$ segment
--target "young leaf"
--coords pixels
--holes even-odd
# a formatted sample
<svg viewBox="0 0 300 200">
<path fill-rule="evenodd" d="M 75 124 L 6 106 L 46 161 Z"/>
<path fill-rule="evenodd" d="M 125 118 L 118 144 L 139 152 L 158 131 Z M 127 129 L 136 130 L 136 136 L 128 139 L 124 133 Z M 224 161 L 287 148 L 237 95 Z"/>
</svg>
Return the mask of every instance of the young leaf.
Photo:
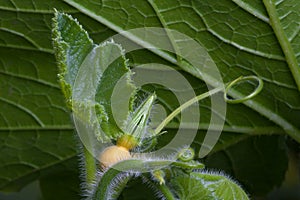
<svg viewBox="0 0 300 200">
<path fill-rule="evenodd" d="M 249 199 L 247 195 L 241 187 L 236 183 L 225 176 L 221 174 L 215 173 L 194 172 L 190 174 L 191 177 L 197 179 L 197 180 L 202 182 L 202 183 L 208 190 L 212 192 L 213 196 L 217 199 L 222 199 L 243 200 L 247 200 Z"/>
<path fill-rule="evenodd" d="M 95 134 L 100 141 L 106 141 L 110 139 L 116 139 L 124 132 L 119 128 L 127 118 L 131 109 L 131 102 L 134 98 L 131 96 L 135 94 L 135 87 L 131 82 L 131 71 L 127 65 L 127 61 L 124 55 L 124 52 L 120 45 L 117 44 L 112 41 L 109 41 L 102 44 L 95 46 L 87 56 L 81 65 L 72 89 L 74 112 L 83 122 L 94 126 L 93 130 Z"/>
<path fill-rule="evenodd" d="M 238 200 L 248 200 L 248 198 L 244 191 L 235 183 L 221 174 L 208 173 L 199 171 L 201 172 L 193 172 L 189 175 L 181 175 L 176 177 L 171 180 L 171 187 L 174 187 L 176 193 L 180 199 L 199 200 L 208 200 L 212 199 L 219 200 L 227 199 Z"/>
<path fill-rule="evenodd" d="M 214 198 L 210 191 L 206 188 L 204 186 L 200 181 L 193 177 L 187 176 L 180 176 L 173 178 L 171 181 L 171 185 L 174 189 L 174 193 L 180 198 L 178 199 L 200 200 L 207 200 L 214 199 Z"/>
<path fill-rule="evenodd" d="M 53 35 L 53 39 L 54 49 L 58 66 L 60 71 L 59 78 L 60 83 L 64 94 L 68 104 L 71 108 L 72 91 L 72 87 L 74 83 L 80 66 L 87 55 L 91 51 L 93 46 L 93 42 L 89 37 L 87 33 L 81 26 L 78 22 L 69 15 L 59 12 L 55 12 L 55 16 L 53 19 L 53 27 L 54 27 L 52 31 Z"/>
<path fill-rule="evenodd" d="M 124 94 L 132 94 L 135 90 L 134 85 L 130 83 L 131 79 L 131 73 L 127 65 L 127 61 L 124 54 L 124 50 L 118 45 L 112 41 L 101 44 L 98 46 L 94 46 L 92 41 L 86 32 L 77 21 L 70 16 L 56 11 L 53 21 L 54 27 L 53 31 L 54 47 L 58 64 L 60 71 L 59 78 L 61 85 L 69 106 L 73 108 L 75 114 L 80 119 L 93 126 L 99 139 L 104 140 L 108 138 L 117 138 L 122 132 L 118 126 L 113 115 L 112 107 L 111 102 L 112 95 L 116 85 L 120 80 L 124 80 L 123 90 L 128 92 Z M 130 111 L 127 110 L 120 121 L 125 121 Z M 91 112 L 94 108 L 97 116 L 92 116 Z M 122 104 L 125 111 L 130 105 Z M 103 134 L 98 126 L 99 122 L 105 134 Z"/>
<path fill-rule="evenodd" d="M 131 81 L 132 72 L 130 70 L 125 57 L 125 53 L 121 46 L 116 44 L 112 40 L 112 42 L 105 43 L 105 49 L 97 55 L 100 57 L 98 58 L 100 67 L 105 69 L 101 78 L 101 80 L 97 88 L 95 99 L 99 104 L 103 106 L 105 112 L 108 118 L 106 122 L 101 123 L 101 126 L 104 132 L 115 139 L 122 134 L 122 130 L 120 130 L 119 126 L 122 126 L 124 122 L 127 118 L 132 108 L 136 87 Z M 116 95 L 118 99 L 116 101 L 112 101 L 113 96 L 112 96 L 116 89 L 120 91 L 121 90 L 123 91 Z M 114 115 L 118 111 L 118 116 Z M 115 113 L 114 114 L 113 109 L 115 109 Z"/>
</svg>

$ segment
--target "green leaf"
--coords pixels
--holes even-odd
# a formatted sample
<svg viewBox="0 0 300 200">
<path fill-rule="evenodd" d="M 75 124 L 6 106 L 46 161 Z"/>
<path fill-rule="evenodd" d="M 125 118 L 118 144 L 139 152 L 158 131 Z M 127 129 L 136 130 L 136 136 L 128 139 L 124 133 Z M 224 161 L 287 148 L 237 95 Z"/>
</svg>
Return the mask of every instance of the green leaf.
<svg viewBox="0 0 300 200">
<path fill-rule="evenodd" d="M 8 0 L 5 0 L 1 2 L 0 10 L 11 11 L 16 11 L 17 8 L 19 12 L 30 13 L 53 13 L 53 9 L 54 7 L 62 9 L 66 12 L 71 12 L 75 13 L 75 10 L 61 1 L 59 0 L 53 0 L 50 2 L 46 2 L 37 0 L 33 0 L 31 5 L 25 1 L 12 2 Z"/>
<path fill-rule="evenodd" d="M 74 167 L 74 161 L 72 166 L 70 163 L 77 154 L 76 145 L 73 136 L 72 138 L 73 131 L 61 131 L 57 135 L 55 130 L 26 130 L 16 130 L 6 133 L 1 131 L 0 137 L 1 151 L 1 155 L 5 155 L 0 158 L 1 163 L 0 166 L 0 185 L 1 191 L 13 191 L 18 190 L 30 182 L 40 177 L 45 175 L 54 170 L 67 169 L 71 166 Z"/>
<path fill-rule="evenodd" d="M 93 58 L 97 65 L 98 63 L 100 69 L 105 70 L 102 75 L 101 80 L 97 88 L 95 99 L 99 104 L 103 106 L 104 110 L 107 115 L 108 119 L 107 121 L 101 123 L 101 127 L 106 134 L 112 138 L 116 139 L 122 134 L 122 130 L 118 127 L 127 119 L 132 107 L 132 102 L 130 101 L 135 93 L 136 87 L 131 83 L 131 79 L 132 73 L 129 68 L 124 53 L 124 51 L 119 44 L 118 46 L 114 41 L 103 44 L 102 50 L 99 50 Z M 124 96 L 119 94 L 117 102 L 112 102 L 112 96 L 118 84 L 122 86 L 117 87 L 124 92 Z M 120 114 L 118 119 L 113 113 L 112 107 Z M 120 101 L 121 98 L 124 101 Z"/>
<path fill-rule="evenodd" d="M 1 130 L 5 131 L 24 128 L 25 129 L 44 128 L 52 129 L 59 128 L 63 129 L 65 128 L 69 129 L 71 128 L 68 114 L 64 105 L 64 101 L 59 87 L 53 77 L 56 77 L 57 70 L 53 67 L 54 57 L 46 53 L 29 50 L 25 51 L 17 49 L 13 49 L 0 47 L 1 60 L 0 67 L 0 82 L 1 88 L 0 95 L 1 107 L 0 124 Z"/>
<path fill-rule="evenodd" d="M 252 137 L 246 140 L 240 142 L 230 147 L 209 156 L 205 161 L 206 167 L 214 169 L 221 169 L 235 177 L 240 183 L 244 185 L 246 190 L 253 195 L 261 195 L 265 194 L 277 186 L 280 186 L 284 178 L 288 163 L 286 147 L 284 143 L 284 137 L 280 136 L 259 136 L 257 137 Z"/>
<path fill-rule="evenodd" d="M 243 199 L 247 200 L 248 198 L 244 191 L 234 182 L 228 178 L 221 174 L 216 173 L 204 172 L 193 172 L 189 175 L 181 176 L 176 177 L 171 180 L 171 186 L 174 187 L 176 193 L 180 199 L 197 200 L 224 199 L 243 200 Z"/>
<path fill-rule="evenodd" d="M 93 47 L 93 43 L 86 32 L 77 21 L 68 15 L 56 11 L 54 21 L 53 37 L 54 39 L 54 48 L 60 71 L 59 77 L 63 91 L 68 102 L 74 104 L 69 106 L 72 106 L 75 114 L 80 116 L 78 117 L 94 126 L 94 130 L 96 135 L 99 140 L 104 140 L 112 138 L 116 139 L 122 132 L 118 126 L 113 115 L 111 99 L 116 86 L 124 75 L 122 90 L 126 90 L 129 94 L 134 93 L 135 89 L 134 85 L 130 83 L 131 79 L 131 73 L 127 65 L 127 61 L 124 54 L 124 50 L 118 45 L 112 41 L 103 43 L 98 46 Z M 125 106 L 124 117 L 118 120 L 122 121 L 126 120 L 129 113 L 126 109 L 127 105 L 123 103 L 123 109 Z M 91 116 L 90 109 L 96 109 L 96 114 L 99 122 Z M 96 126 L 100 122 L 101 127 Z M 85 119 L 88 114 L 88 120 Z M 100 130 L 102 128 L 104 135 Z"/>
<path fill-rule="evenodd" d="M 206 200 L 213 199 L 213 197 L 211 193 L 200 181 L 193 177 L 185 176 L 180 176 L 173 179 L 172 178 L 171 184 L 174 189 L 175 192 L 180 199 L 199 200 Z"/>
<path fill-rule="evenodd" d="M 91 39 L 89 39 L 88 35 L 85 30 L 83 30 L 79 23 L 70 16 L 62 13 L 56 12 L 53 21 L 53 33 L 54 49 L 58 66 L 60 70 L 59 79 L 61 84 L 62 90 L 71 108 L 72 90 L 79 68 L 83 62 L 85 58 L 92 49 L 93 43 Z"/>
<path fill-rule="evenodd" d="M 216 173 L 211 172 L 213 173 L 207 172 L 209 173 L 193 172 L 195 173 L 191 173 L 191 177 L 193 177 L 199 180 L 200 179 L 207 188 L 211 191 L 213 191 L 214 196 L 215 195 L 216 199 L 230 199 L 247 200 L 249 199 L 247 195 L 239 185 L 233 181 L 228 178 L 224 175 Z"/>
<path fill-rule="evenodd" d="M 120 128 L 129 115 L 131 104 L 130 105 L 131 94 L 135 94 L 135 87 L 131 82 L 131 72 L 127 66 L 126 59 L 120 46 L 112 41 L 110 41 L 95 47 L 86 57 L 79 69 L 75 83 L 72 87 L 73 94 L 73 106 L 74 114 L 82 120 L 83 122 L 88 123 L 94 126 L 94 133 L 100 141 L 106 141 L 110 139 L 116 139 L 123 133 Z M 121 96 L 115 101 L 112 100 L 114 92 Z M 116 109 L 118 116 L 113 112 L 112 108 Z M 121 94 L 115 91 L 118 83 L 118 89 Z M 95 109 L 95 114 L 93 115 L 92 109 Z M 121 95 L 125 91 L 125 96 Z M 121 97 L 123 101 L 119 101 Z"/>
</svg>

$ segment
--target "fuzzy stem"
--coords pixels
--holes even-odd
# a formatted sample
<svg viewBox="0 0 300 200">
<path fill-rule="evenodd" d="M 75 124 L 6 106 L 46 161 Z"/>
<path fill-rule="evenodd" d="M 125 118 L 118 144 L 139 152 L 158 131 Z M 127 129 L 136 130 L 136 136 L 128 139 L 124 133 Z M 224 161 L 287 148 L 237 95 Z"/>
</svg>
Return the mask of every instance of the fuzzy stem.
<svg viewBox="0 0 300 200">
<path fill-rule="evenodd" d="M 174 196 L 172 192 L 170 190 L 165 184 L 162 184 L 158 186 L 158 187 L 162 193 L 163 193 L 166 200 L 175 200 Z"/>
<path fill-rule="evenodd" d="M 105 171 L 100 180 L 95 187 L 95 191 L 90 198 L 93 200 L 103 200 L 112 199 L 112 197 L 117 198 L 128 182 L 132 177 L 140 175 L 141 172 L 147 172 L 150 170 L 159 168 L 170 165 L 174 161 L 170 160 L 153 160 L 149 161 L 138 159 L 130 159 L 128 160 L 120 161 Z M 173 198 L 168 198 L 168 200 L 173 200 Z"/>
<path fill-rule="evenodd" d="M 83 148 L 85 160 L 86 176 L 86 181 L 89 188 L 91 184 L 92 184 L 95 179 L 96 171 L 96 163 L 94 158 L 90 153 L 85 147 L 83 147 L 84 149 Z"/>
</svg>

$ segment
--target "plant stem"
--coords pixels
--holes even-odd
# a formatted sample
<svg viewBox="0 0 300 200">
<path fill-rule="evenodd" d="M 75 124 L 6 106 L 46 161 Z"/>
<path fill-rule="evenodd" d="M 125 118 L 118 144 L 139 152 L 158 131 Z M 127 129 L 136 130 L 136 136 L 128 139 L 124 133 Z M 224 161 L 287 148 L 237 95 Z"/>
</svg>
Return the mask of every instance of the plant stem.
<svg viewBox="0 0 300 200">
<path fill-rule="evenodd" d="M 162 121 L 159 125 L 155 130 L 154 133 L 155 135 L 159 134 L 164 127 L 177 115 L 184 110 L 193 104 L 203 99 L 219 92 L 225 89 L 223 87 L 219 87 L 214 89 L 199 95 L 193 98 L 186 102 L 176 109 Z"/>
<path fill-rule="evenodd" d="M 83 144 L 84 157 L 85 163 L 86 175 L 86 179 L 87 185 L 89 188 L 91 183 L 92 184 L 95 179 L 96 171 L 96 166 L 95 159 L 86 148 Z"/>
<path fill-rule="evenodd" d="M 263 87 L 263 82 L 259 77 L 253 76 L 247 76 L 245 77 L 241 76 L 234 80 L 226 84 L 225 83 L 225 88 L 221 86 L 207 92 L 201 94 L 191 99 L 180 106 L 176 109 L 161 122 L 154 132 L 155 135 L 159 134 L 164 127 L 176 116 L 181 112 L 193 104 L 205 98 L 224 90 L 224 100 L 228 103 L 241 103 L 250 99 L 257 95 L 259 93 L 260 93 Z M 252 79 L 258 81 L 258 85 L 254 91 L 248 95 L 242 98 L 238 99 L 228 99 L 227 94 L 231 87 L 239 82 L 244 81 L 250 80 Z"/>
<path fill-rule="evenodd" d="M 168 187 L 164 184 L 160 184 L 162 185 L 158 185 L 160 186 L 158 187 L 162 193 L 163 193 L 166 200 L 175 200 L 175 199 L 172 193 Z"/>
<path fill-rule="evenodd" d="M 276 7 L 273 1 L 274 0 L 263 0 L 265 6 L 269 15 L 271 25 L 277 38 L 284 53 L 287 62 L 293 76 L 298 88 L 299 91 L 300 89 L 300 69 L 298 65 L 297 59 L 290 42 L 287 37 L 280 21 L 279 17 L 277 13 Z"/>
</svg>

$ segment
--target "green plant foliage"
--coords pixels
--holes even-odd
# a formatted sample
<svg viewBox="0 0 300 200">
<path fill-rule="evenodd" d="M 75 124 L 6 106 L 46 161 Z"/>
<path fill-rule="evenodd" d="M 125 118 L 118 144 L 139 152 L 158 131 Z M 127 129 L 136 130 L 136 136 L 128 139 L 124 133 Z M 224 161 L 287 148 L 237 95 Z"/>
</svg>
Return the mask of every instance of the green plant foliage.
<svg viewBox="0 0 300 200">
<path fill-rule="evenodd" d="M 79 68 L 90 51 L 92 50 L 93 44 L 92 40 L 88 36 L 88 35 L 77 22 L 68 15 L 56 12 L 55 17 L 53 21 L 53 32 L 54 50 L 56 58 L 60 72 L 58 75 L 64 95 L 67 100 L 70 107 L 72 107 L 72 90 Z"/>
<path fill-rule="evenodd" d="M 180 176 L 173 179 L 171 183 L 176 190 L 175 190 L 177 194 L 180 199 L 199 200 L 222 199 L 231 199 L 246 200 L 249 198 L 242 189 L 238 185 L 228 178 L 224 177 L 224 175 L 212 173 L 193 172 L 188 176 Z"/>
<path fill-rule="evenodd" d="M 21 189 L 25 185 L 41 176 L 45 176 L 52 171 L 61 170 L 76 169 L 77 162 L 72 161 L 70 165 L 70 160 L 76 160 L 77 153 L 75 139 L 72 137 L 73 131 L 61 131 L 57 135 L 55 131 L 47 130 L 49 131 L 43 130 L 19 130 L 17 131 L 12 131 L 6 134 L 2 133 L 1 138 L 2 147 L 1 150 L 1 191 L 9 192 Z"/>
<path fill-rule="evenodd" d="M 213 191 L 213 196 L 214 194 L 217 199 L 233 199 L 246 200 L 249 198 L 248 197 L 244 191 L 233 181 L 221 174 L 207 173 L 208 174 L 202 173 L 195 173 L 195 172 L 191 174 L 191 178 L 195 178 L 201 181 L 203 181 L 203 184 L 209 189 L 207 190 Z"/>
<path fill-rule="evenodd" d="M 196 199 L 203 200 L 207 200 L 212 199 L 214 198 L 211 192 L 206 188 L 204 186 L 201 182 L 194 177 L 186 176 L 181 176 L 173 179 L 171 183 L 173 186 L 176 192 L 179 199 L 183 199 L 198 200 Z"/>
<path fill-rule="evenodd" d="M 195 39 L 207 49 L 220 71 L 225 83 L 243 75 L 257 75 L 263 79 L 264 87 L 261 94 L 242 104 L 228 105 L 224 131 L 212 155 L 207 158 L 207 166 L 225 170 L 241 181 L 248 193 L 265 195 L 269 189 L 281 184 L 287 165 L 285 146 L 281 137 L 279 146 L 276 136 L 252 137 L 256 135 L 281 134 L 290 136 L 299 142 L 300 138 L 299 124 L 300 108 L 299 79 L 300 37 L 298 29 L 300 18 L 299 12 L 300 2 L 296 0 L 276 1 L 229 0 L 211 1 L 207 0 L 181 1 L 166 0 L 136 1 L 50 0 L 26 0 L 22 1 L 2 0 L 0 4 L 0 163 L 0 191 L 14 191 L 18 190 L 33 180 L 45 177 L 50 173 L 56 174 L 42 192 L 49 195 L 53 181 L 58 180 L 62 170 L 66 172 L 65 179 L 74 180 L 76 165 L 68 165 L 70 159 L 75 159 L 78 153 L 68 109 L 63 96 L 71 97 L 69 85 L 74 81 L 74 74 L 65 74 L 68 64 L 74 65 L 75 72 L 93 47 L 91 41 L 87 36 L 87 31 L 95 43 L 100 43 L 117 32 L 140 27 L 160 27 L 174 29 Z M 86 32 L 76 36 L 77 48 L 70 49 L 71 42 L 56 34 L 57 42 L 61 42 L 61 46 L 53 45 L 69 53 L 79 51 L 80 55 L 72 59 L 61 56 L 61 70 L 58 71 L 51 39 L 52 19 L 55 14 L 54 8 L 70 14 L 79 20 Z M 142 50 L 126 55 L 132 66 L 153 61 L 173 66 L 190 81 L 197 94 L 208 91 L 196 70 L 173 57 L 159 52 L 152 52 L 148 50 Z M 161 86 L 150 85 L 145 87 L 146 91 L 156 91 L 158 101 L 169 113 L 178 107 L 178 102 L 172 93 Z M 210 121 L 210 101 L 207 99 L 200 102 L 201 119 L 197 137 L 194 142 L 195 149 L 199 148 Z M 172 132 L 178 128 L 179 118 L 175 118 L 167 127 L 168 133 L 158 139 L 167 144 L 173 136 Z M 71 29 L 83 31 L 81 27 L 67 17 L 61 21 L 60 27 L 67 22 Z M 240 88 L 234 88 L 229 95 L 235 98 L 243 97 L 247 92 Z M 239 153 L 241 146 L 248 156 L 237 154 L 234 159 L 227 157 L 224 153 L 232 152 Z M 69 81 L 60 83 L 65 89 L 63 95 L 57 81 L 57 73 Z M 248 166 L 247 175 L 238 173 L 241 168 L 233 166 Z M 267 182 L 255 178 L 255 174 L 265 177 L 274 177 Z M 261 154 L 258 170 L 254 165 Z M 138 37 L 131 37 L 132 42 L 140 42 Z M 66 191 L 65 197 L 77 199 Z M 176 50 L 176 45 L 170 35 L 170 39 Z M 260 182 L 264 184 L 263 189 L 258 188 Z M 189 124 L 184 126 L 189 130 Z M 244 158 L 251 158 L 252 162 Z"/>
<path fill-rule="evenodd" d="M 121 133 L 114 119 L 111 108 L 111 97 L 114 88 L 123 75 L 126 75 L 125 86 L 121 89 L 126 90 L 130 93 L 134 93 L 135 87 L 130 83 L 131 73 L 127 65 L 127 61 L 124 55 L 124 50 L 118 45 L 113 42 L 107 42 L 98 46 L 93 44 L 86 31 L 82 29 L 78 22 L 68 15 L 56 12 L 53 21 L 53 32 L 54 48 L 58 65 L 60 71 L 59 78 L 63 92 L 74 113 L 82 120 L 92 125 L 98 124 L 98 121 L 90 121 L 92 117 L 88 117 L 91 109 L 95 108 L 97 117 L 101 123 L 101 127 L 105 134 L 99 131 L 95 133 L 98 139 L 102 141 L 108 138 L 112 138 L 116 139 Z M 129 114 L 127 112 L 123 120 L 125 120 Z M 95 130 L 100 129 L 96 127 Z"/>
</svg>

